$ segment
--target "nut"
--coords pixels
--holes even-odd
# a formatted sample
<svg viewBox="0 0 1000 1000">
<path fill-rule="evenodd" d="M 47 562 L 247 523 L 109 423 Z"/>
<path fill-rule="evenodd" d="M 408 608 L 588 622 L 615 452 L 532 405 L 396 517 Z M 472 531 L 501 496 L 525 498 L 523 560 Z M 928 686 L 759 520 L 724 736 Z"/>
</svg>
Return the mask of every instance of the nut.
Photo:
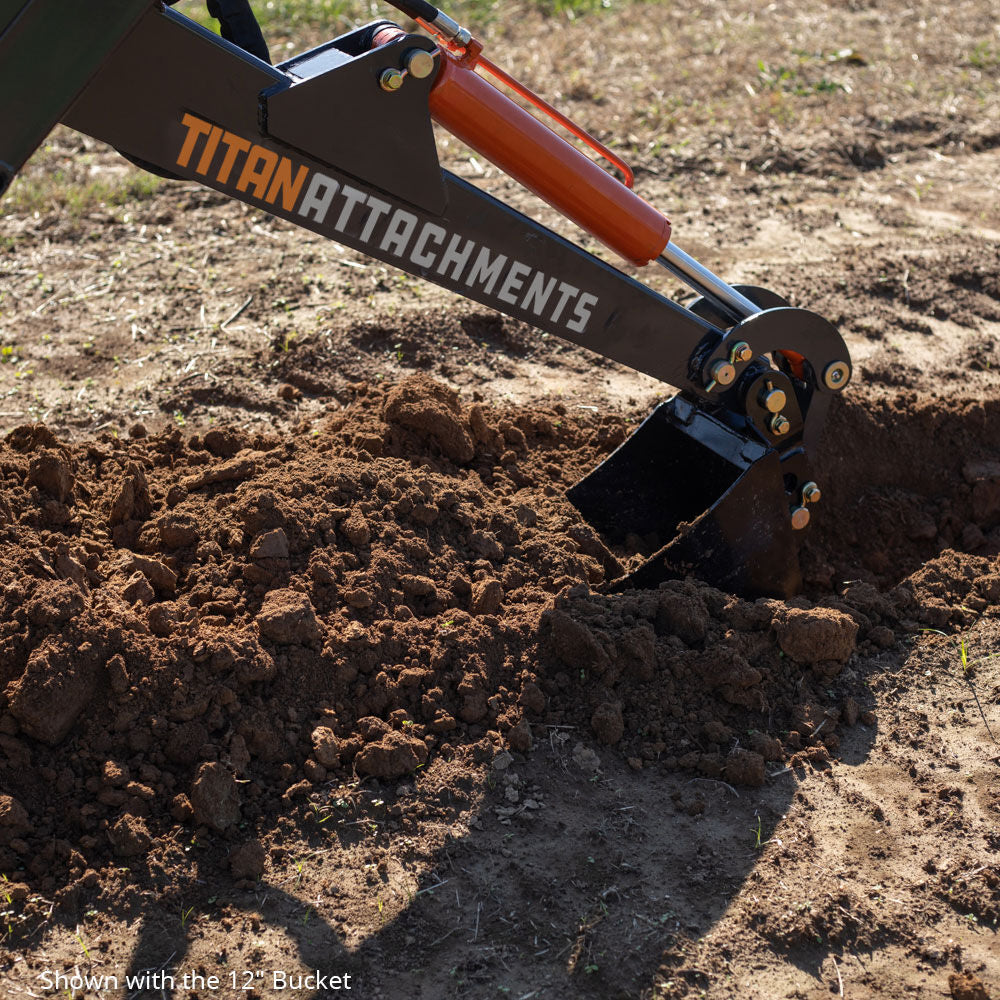
<svg viewBox="0 0 1000 1000">
<path fill-rule="evenodd" d="M 821 498 L 822 494 L 821 490 L 815 482 L 810 481 L 804 484 L 802 488 L 802 499 L 804 504 L 813 503 L 818 502 Z"/>
<path fill-rule="evenodd" d="M 778 436 L 783 436 L 789 432 L 791 425 L 789 420 L 783 415 L 779 413 L 774 416 L 770 422 L 770 428 L 772 433 Z"/>
<path fill-rule="evenodd" d="M 392 68 L 387 68 L 380 73 L 379 82 L 382 89 L 388 92 L 395 92 L 402 86 L 404 79 L 404 74 L 400 70 Z"/>
<path fill-rule="evenodd" d="M 734 363 L 738 362 L 742 363 L 750 361 L 753 357 L 753 352 L 749 344 L 744 341 L 740 341 L 733 345 L 730 356 L 731 361 Z"/>
</svg>

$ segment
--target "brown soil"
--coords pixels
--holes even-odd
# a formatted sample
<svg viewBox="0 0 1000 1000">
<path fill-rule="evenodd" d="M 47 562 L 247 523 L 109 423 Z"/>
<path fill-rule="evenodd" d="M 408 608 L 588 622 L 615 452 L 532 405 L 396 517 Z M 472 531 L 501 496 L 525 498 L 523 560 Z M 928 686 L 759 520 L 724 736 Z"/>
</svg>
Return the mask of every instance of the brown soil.
<svg viewBox="0 0 1000 1000">
<path fill-rule="evenodd" d="M 784 49 L 745 11 L 680 33 L 704 79 L 701 110 L 677 66 L 658 69 L 689 110 L 647 119 L 657 100 L 631 57 L 604 65 L 605 37 L 637 30 L 627 15 L 553 31 L 555 52 L 590 53 L 595 69 L 564 97 L 595 129 L 633 136 L 644 194 L 675 211 L 678 242 L 734 277 L 766 284 L 839 323 L 859 376 L 832 412 L 816 464 L 824 495 L 803 555 L 807 592 L 793 601 L 744 601 L 692 579 L 609 596 L 600 587 L 642 555 L 605 545 L 565 500 L 565 489 L 615 447 L 668 388 L 184 184 L 128 205 L 60 215 L 10 206 L 5 217 L 3 344 L 18 348 L 0 372 L 0 870 L 0 981 L 9 996 L 65 994 L 46 975 L 118 975 L 121 988 L 77 988 L 74 996 L 279 996 L 272 973 L 341 975 L 364 997 L 997 997 L 1000 905 L 1000 624 L 1000 276 L 996 78 L 981 9 L 955 2 L 946 34 L 943 7 L 838 8 L 858 56 L 802 62 L 798 95 L 785 77 L 763 90 L 754 55 L 749 95 L 732 45 L 759 45 L 770 70 L 810 32 L 808 5 L 779 13 Z M 960 80 L 939 56 L 929 80 L 893 89 L 905 63 L 885 39 L 923 16 L 957 55 L 979 52 Z M 57 163 L 80 176 L 119 169 L 114 154 L 60 131 L 17 185 Z M 644 6 L 642 20 L 674 38 L 675 9 Z M 280 993 L 304 998 L 347 993 L 305 981 Z M 527 208 L 531 202 L 489 171 L 480 182 Z M 678 144 L 660 168 L 651 138 L 662 131 Z M 713 121 L 720 109 L 749 124 L 724 135 Z M 473 163 L 451 148 L 452 166 L 473 176 Z M 180 977 L 218 975 L 218 990 Z M 855 89 L 820 87 L 830 73 Z M 155 977 L 125 989 L 125 974 Z"/>
</svg>

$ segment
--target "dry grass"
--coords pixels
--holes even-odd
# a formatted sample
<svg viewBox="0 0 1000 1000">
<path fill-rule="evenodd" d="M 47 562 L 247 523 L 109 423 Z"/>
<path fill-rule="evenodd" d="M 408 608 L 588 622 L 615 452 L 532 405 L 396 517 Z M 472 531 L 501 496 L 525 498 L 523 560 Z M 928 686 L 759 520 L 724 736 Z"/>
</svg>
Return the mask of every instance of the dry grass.
<svg viewBox="0 0 1000 1000">
<path fill-rule="evenodd" d="M 483 35 L 490 55 L 646 171 L 668 175 L 675 172 L 782 171 L 837 174 L 875 167 L 915 149 L 982 148 L 1000 143 L 1000 29 L 986 3 L 965 0 L 946 12 L 929 0 L 887 11 L 853 4 L 834 7 L 816 0 L 763 5 L 753 0 L 740 0 L 707 6 L 682 2 L 610 3 L 606 0 L 533 0 L 502 9 L 492 0 L 466 0 L 450 9 Z M 121 205 L 154 194 L 157 182 L 126 166 L 113 176 L 95 172 L 102 164 L 81 144 L 72 151 L 53 144 L 38 153 L 5 202 L 6 212 L 42 212 L 59 208 L 78 218 L 100 204 Z M 347 0 L 273 0 L 254 4 L 276 59 L 326 39 L 356 23 L 394 13 L 388 5 Z M 202 1 L 188 0 L 178 9 L 204 23 L 212 23 Z M 441 151 L 446 161 L 464 158 L 467 152 L 453 144 Z M 553 16 L 562 22 L 561 31 L 552 31 Z"/>
<path fill-rule="evenodd" d="M 725 163 L 753 171 L 783 170 L 835 173 L 884 165 L 888 158 L 911 149 L 993 145 L 1000 133 L 1000 28 L 986 3 L 964 0 L 946 11 L 929 0 L 890 10 L 852 3 L 834 6 L 815 0 L 764 5 L 754 0 L 710 4 L 592 0 L 527 0 L 501 8 L 494 0 L 464 0 L 445 7 L 482 35 L 493 58 L 646 169 L 658 172 L 685 168 L 723 170 Z M 297 50 L 371 17 L 394 15 L 389 5 L 331 0 L 308 4 L 301 0 L 254 4 L 276 55 Z M 202 5 L 191 2 L 186 12 L 197 16 Z"/>
<path fill-rule="evenodd" d="M 1000 132 L 1000 61 L 996 57 L 1000 34 L 988 5 L 968 0 L 946 18 L 937 5 L 923 1 L 897 12 L 813 2 L 764 5 L 746 0 L 719 5 L 644 4 L 600 18 L 600 30 L 594 31 L 596 20 L 582 19 L 541 46 L 525 44 L 532 27 L 544 30 L 540 20 L 515 37 L 494 32 L 494 56 L 647 167 L 670 170 L 674 163 L 704 165 L 727 160 L 758 170 L 880 166 L 887 157 L 915 146 L 958 142 L 992 144 Z"/>
</svg>

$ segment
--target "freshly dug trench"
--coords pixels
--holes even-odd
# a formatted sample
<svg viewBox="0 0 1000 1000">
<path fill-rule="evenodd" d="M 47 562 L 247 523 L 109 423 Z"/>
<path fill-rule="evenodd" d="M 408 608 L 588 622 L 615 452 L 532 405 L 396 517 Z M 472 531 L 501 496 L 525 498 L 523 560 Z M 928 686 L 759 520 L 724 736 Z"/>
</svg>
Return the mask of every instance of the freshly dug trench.
<svg viewBox="0 0 1000 1000">
<path fill-rule="evenodd" d="M 992 398 L 943 401 L 913 392 L 899 396 L 846 399 L 832 411 L 815 464 L 824 495 L 808 541 L 804 566 L 808 585 L 828 591 L 846 580 L 863 580 L 884 588 L 899 582 L 945 549 L 996 555 L 1000 547 L 1000 390 Z"/>
</svg>

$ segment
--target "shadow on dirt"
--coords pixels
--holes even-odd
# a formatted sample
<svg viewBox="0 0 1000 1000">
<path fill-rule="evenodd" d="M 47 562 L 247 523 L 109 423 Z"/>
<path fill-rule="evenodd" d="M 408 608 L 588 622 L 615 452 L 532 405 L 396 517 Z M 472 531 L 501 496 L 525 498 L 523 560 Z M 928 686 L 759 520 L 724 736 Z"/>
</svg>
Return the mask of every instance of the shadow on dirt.
<svg viewBox="0 0 1000 1000">
<path fill-rule="evenodd" d="M 798 667 L 780 652 L 770 625 L 774 603 L 739 601 L 699 584 L 678 583 L 659 590 L 604 597 L 579 587 L 558 598 L 537 627 L 537 687 L 548 703 L 543 720 L 521 728 L 521 753 L 457 732 L 416 772 L 398 781 L 361 780 L 312 786 L 301 805 L 286 797 L 284 815 L 264 814 L 255 825 L 268 854 L 266 876 L 256 883 L 230 873 L 231 853 L 252 831 L 221 837 L 195 827 L 190 841 L 134 869 L 89 912 L 138 929 L 122 956 L 137 998 L 188 997 L 184 974 L 217 975 L 224 988 L 253 986 L 256 995 L 311 997 L 339 996 L 327 977 L 346 977 L 363 996 L 638 997 L 667 982 L 704 986 L 704 973 L 689 961 L 692 944 L 707 934 L 753 878 L 762 851 L 795 850 L 796 832 L 780 826 L 808 768 L 826 768 L 833 749 L 850 765 L 863 762 L 876 735 L 872 728 L 837 729 L 843 706 L 862 686 L 853 668 Z M 327 976 L 321 989 L 300 975 Z"/>
<path fill-rule="evenodd" d="M 175 976 L 177 988 L 133 988 L 129 997 L 189 996 L 181 986 L 184 972 L 218 975 L 223 983 L 253 984 L 257 996 L 270 996 L 277 984 L 288 984 L 281 995 L 320 998 L 339 994 L 296 976 L 346 977 L 360 996 L 465 996 L 636 997 L 671 979 L 703 986 L 703 977 L 684 957 L 691 943 L 707 934 L 754 875 L 755 864 L 787 812 L 803 770 L 780 772 L 761 789 L 736 789 L 720 780 L 665 773 L 654 765 L 635 772 L 612 751 L 597 753 L 570 728 L 538 727 L 539 745 L 527 758 L 517 754 L 501 772 L 490 766 L 469 832 L 454 836 L 470 814 L 458 805 L 429 825 L 446 829 L 440 849 L 428 856 L 404 846 L 413 839 L 384 831 L 344 849 L 357 857 L 328 862 L 331 836 L 318 831 L 301 849 L 306 875 L 275 884 L 276 869 L 251 891 L 236 888 L 220 848 L 209 849 L 187 888 L 193 920 L 148 900 L 133 915 L 141 924 L 128 969 L 133 979 L 163 971 Z M 410 796 L 376 788 L 368 799 L 418 812 L 447 778 L 447 763 L 430 767 Z M 236 930 L 239 952 L 213 946 L 213 908 L 217 908 L 230 943 Z M 871 731 L 847 741 L 851 763 L 861 763 L 875 734 Z M 809 972 L 814 976 L 827 953 L 819 949 Z M 411 878 L 405 879 L 399 862 L 409 852 Z M 417 826 L 417 841 L 429 832 Z"/>
</svg>

